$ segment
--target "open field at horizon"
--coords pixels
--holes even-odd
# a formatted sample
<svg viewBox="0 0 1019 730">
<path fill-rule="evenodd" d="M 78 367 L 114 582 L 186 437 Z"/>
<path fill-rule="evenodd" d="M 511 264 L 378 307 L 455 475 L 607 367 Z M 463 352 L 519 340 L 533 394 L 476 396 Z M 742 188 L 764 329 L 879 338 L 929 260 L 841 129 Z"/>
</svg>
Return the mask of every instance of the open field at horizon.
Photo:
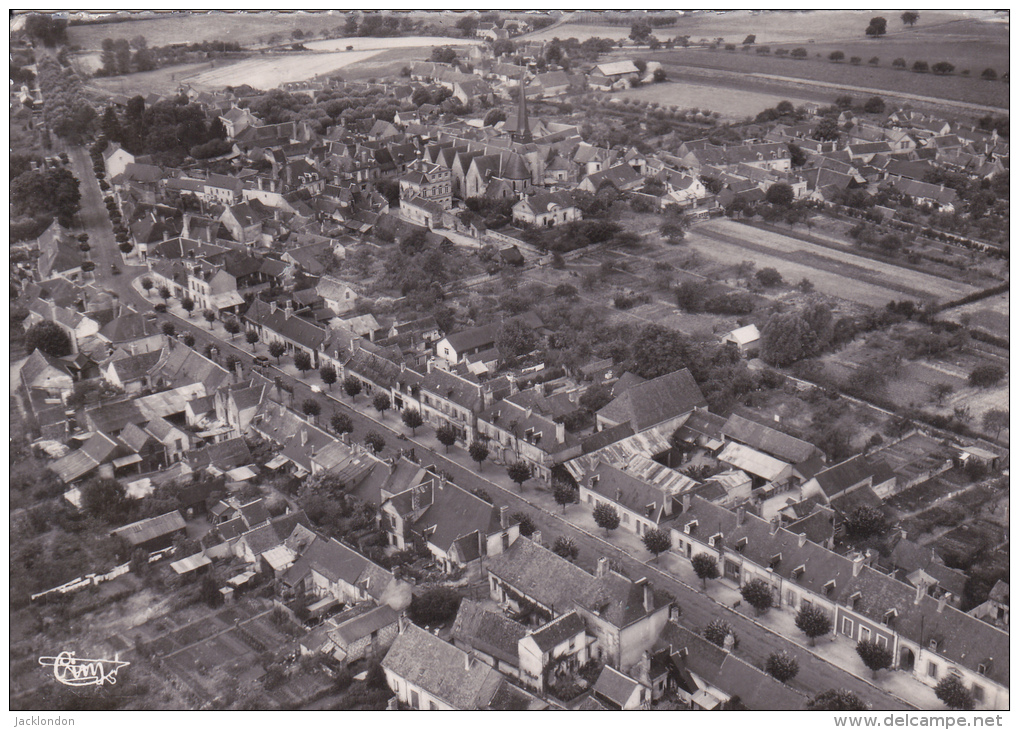
<svg viewBox="0 0 1019 730">
<path fill-rule="evenodd" d="M 907 298 L 936 300 L 957 298 L 974 291 L 975 287 L 877 261 L 845 252 L 839 252 L 804 241 L 725 220 L 716 220 L 690 229 L 689 246 L 706 256 L 728 264 L 737 264 L 745 260 L 753 261 L 758 269 L 772 267 L 779 271 L 787 282 L 796 282 L 808 278 L 821 293 L 872 306 L 882 306 L 889 301 Z"/>
<path fill-rule="evenodd" d="M 783 100 L 787 100 L 798 106 L 815 100 L 795 96 L 749 91 L 734 91 L 728 94 L 719 92 L 719 87 L 683 81 L 643 86 L 641 88 L 612 93 L 612 98 L 626 99 L 633 98 L 656 102 L 662 106 L 676 105 L 683 109 L 695 108 L 708 109 L 730 119 L 741 120 L 747 117 L 753 117 L 765 109 L 773 107 Z"/>
</svg>

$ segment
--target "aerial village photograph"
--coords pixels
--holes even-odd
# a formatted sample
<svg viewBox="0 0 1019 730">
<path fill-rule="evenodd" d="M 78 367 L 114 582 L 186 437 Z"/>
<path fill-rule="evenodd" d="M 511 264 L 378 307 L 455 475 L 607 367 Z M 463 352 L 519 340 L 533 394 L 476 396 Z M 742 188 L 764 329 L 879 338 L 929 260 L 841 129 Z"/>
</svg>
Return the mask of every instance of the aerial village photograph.
<svg viewBox="0 0 1019 730">
<path fill-rule="evenodd" d="M 835 726 L 858 710 L 921 726 L 950 712 L 956 725 L 1000 727 L 1009 703 L 1009 14 L 1007 10 L 346 10 L 12 12 L 9 16 L 10 83 L 9 709 L 17 725 L 88 723 L 86 711 L 275 710 L 618 710 L 831 712 Z M 215 716 L 173 716 L 211 728 Z"/>
</svg>

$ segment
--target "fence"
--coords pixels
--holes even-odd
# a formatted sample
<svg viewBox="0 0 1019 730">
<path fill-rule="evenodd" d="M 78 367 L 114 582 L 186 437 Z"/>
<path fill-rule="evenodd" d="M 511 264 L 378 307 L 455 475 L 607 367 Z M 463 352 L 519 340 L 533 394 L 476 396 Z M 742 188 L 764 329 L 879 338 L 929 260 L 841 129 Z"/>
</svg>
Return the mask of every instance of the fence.
<svg viewBox="0 0 1019 730">
<path fill-rule="evenodd" d="M 124 563 L 103 574 L 89 574 L 72 580 L 64 584 L 30 596 L 32 601 L 54 594 L 63 595 L 76 592 L 91 586 L 96 586 L 130 572 L 130 563 Z M 175 549 L 171 546 L 151 553 L 148 558 L 149 564 L 157 562 L 173 554 Z"/>
</svg>

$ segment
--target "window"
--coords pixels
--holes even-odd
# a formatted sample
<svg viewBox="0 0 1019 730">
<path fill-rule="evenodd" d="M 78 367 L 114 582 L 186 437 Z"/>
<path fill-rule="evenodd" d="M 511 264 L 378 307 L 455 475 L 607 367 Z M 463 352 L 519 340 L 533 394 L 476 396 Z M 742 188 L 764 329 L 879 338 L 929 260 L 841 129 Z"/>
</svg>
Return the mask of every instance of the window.
<svg viewBox="0 0 1019 730">
<path fill-rule="evenodd" d="M 871 636 L 871 630 L 867 627 L 860 626 L 860 641 L 869 641 Z"/>
<path fill-rule="evenodd" d="M 411 689 L 410 694 L 410 703 L 412 707 L 420 706 L 419 693 Z"/>
<path fill-rule="evenodd" d="M 933 662 L 928 662 L 927 673 L 929 677 L 937 679 L 938 675 L 938 669 L 937 665 Z"/>
<path fill-rule="evenodd" d="M 981 685 L 973 684 L 972 687 L 972 694 L 975 701 L 983 703 L 984 699 L 984 689 Z"/>
<path fill-rule="evenodd" d="M 977 672 L 982 676 L 986 674 L 986 665 L 982 664 L 979 664 L 977 668 Z"/>
<path fill-rule="evenodd" d="M 875 640 L 877 644 L 883 648 L 887 648 L 888 640 L 886 636 L 882 635 L 877 635 Z"/>
<path fill-rule="evenodd" d="M 853 621 L 848 618 L 844 618 L 842 630 L 843 634 L 852 637 L 853 635 L 853 630 L 854 626 Z"/>
</svg>

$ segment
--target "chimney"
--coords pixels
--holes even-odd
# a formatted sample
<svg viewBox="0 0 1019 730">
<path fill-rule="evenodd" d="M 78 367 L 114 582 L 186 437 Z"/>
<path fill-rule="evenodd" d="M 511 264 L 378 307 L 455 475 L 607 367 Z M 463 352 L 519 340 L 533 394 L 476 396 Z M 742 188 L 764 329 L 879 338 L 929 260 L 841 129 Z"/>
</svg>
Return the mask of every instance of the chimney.
<svg viewBox="0 0 1019 730">
<path fill-rule="evenodd" d="M 807 540 L 806 534 L 801 532 L 798 536 L 798 546 L 802 548 L 805 544 Z"/>
<path fill-rule="evenodd" d="M 852 558 L 853 566 L 853 575 L 857 577 L 860 573 L 864 564 L 864 555 L 859 553 L 855 553 Z"/>
<path fill-rule="evenodd" d="M 560 444 L 565 443 L 565 426 L 563 421 L 557 421 L 555 425 L 556 425 L 556 442 Z"/>
<path fill-rule="evenodd" d="M 505 505 L 500 507 L 499 511 L 500 525 L 502 529 L 508 528 L 508 506 Z"/>
<path fill-rule="evenodd" d="M 470 671 L 472 664 L 472 658 L 470 654 L 465 652 L 464 655 L 464 671 Z"/>
<path fill-rule="evenodd" d="M 402 614 L 398 616 L 398 630 L 399 634 L 403 634 L 406 628 L 407 624 L 407 618 Z"/>
<path fill-rule="evenodd" d="M 691 507 L 691 495 L 689 491 L 681 495 L 682 511 L 684 513 L 689 511 Z"/>
<path fill-rule="evenodd" d="M 951 600 L 952 596 L 952 592 L 944 592 L 938 599 L 937 612 L 942 613 L 947 603 Z"/>
<path fill-rule="evenodd" d="M 302 428 L 300 432 L 300 441 L 302 447 L 306 445 L 308 440 L 308 433 L 306 428 Z"/>
<path fill-rule="evenodd" d="M 596 577 L 600 578 L 606 576 L 609 570 L 609 559 L 606 557 L 602 557 L 598 559 L 596 571 Z"/>
<path fill-rule="evenodd" d="M 914 600 L 914 604 L 918 606 L 921 602 L 925 591 L 925 585 L 921 580 L 916 586 L 916 592 Z"/>
<path fill-rule="evenodd" d="M 420 505 L 420 500 L 419 493 L 417 488 L 413 488 L 411 492 L 411 509 L 415 512 L 419 509 Z"/>
<path fill-rule="evenodd" d="M 431 374 L 433 371 L 434 364 L 433 363 L 433 359 L 429 358 L 426 364 L 427 372 L 427 374 Z"/>
<path fill-rule="evenodd" d="M 395 473 L 397 466 L 397 462 L 395 458 L 388 460 L 389 469 L 391 474 Z"/>
<path fill-rule="evenodd" d="M 240 361 L 236 361 L 234 364 L 234 383 L 240 383 L 242 376 L 242 365 Z"/>
<path fill-rule="evenodd" d="M 277 310 L 277 302 L 274 300 L 270 302 L 270 313 L 275 313 Z"/>
<path fill-rule="evenodd" d="M 651 683 L 650 675 L 651 661 L 650 652 L 644 651 L 642 655 L 637 668 L 637 677 L 638 681 L 646 686 L 650 687 Z"/>
<path fill-rule="evenodd" d="M 745 507 L 741 506 L 736 509 L 737 526 L 741 526 L 745 523 L 746 513 Z"/>
<path fill-rule="evenodd" d="M 536 531 L 532 534 L 531 539 L 535 544 L 543 546 L 542 535 L 541 531 Z"/>
<path fill-rule="evenodd" d="M 772 518 L 770 526 L 770 533 L 773 537 L 777 532 L 780 525 L 780 521 L 777 516 Z"/>
<path fill-rule="evenodd" d="M 649 614 L 654 610 L 654 599 L 653 590 L 646 577 L 642 577 L 634 584 L 643 588 L 643 604 L 645 612 Z"/>
<path fill-rule="evenodd" d="M 287 300 L 285 307 L 285 314 L 287 318 L 292 317 L 294 312 L 292 300 Z"/>
</svg>

